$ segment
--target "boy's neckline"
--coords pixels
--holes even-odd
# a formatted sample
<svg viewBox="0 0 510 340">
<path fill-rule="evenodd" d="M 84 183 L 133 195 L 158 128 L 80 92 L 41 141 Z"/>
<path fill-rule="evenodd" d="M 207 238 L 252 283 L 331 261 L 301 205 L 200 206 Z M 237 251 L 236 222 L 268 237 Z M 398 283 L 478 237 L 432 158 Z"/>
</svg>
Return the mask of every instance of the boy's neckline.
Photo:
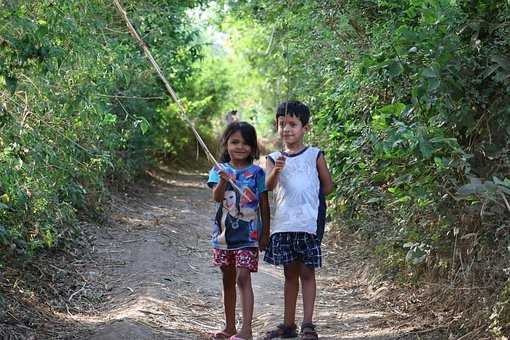
<svg viewBox="0 0 510 340">
<path fill-rule="evenodd" d="M 281 152 L 284 156 L 289 157 L 293 157 L 298 156 L 305 152 L 308 148 L 308 146 L 302 146 L 304 147 L 297 152 L 295 153 L 290 153 L 283 151 Z"/>
</svg>

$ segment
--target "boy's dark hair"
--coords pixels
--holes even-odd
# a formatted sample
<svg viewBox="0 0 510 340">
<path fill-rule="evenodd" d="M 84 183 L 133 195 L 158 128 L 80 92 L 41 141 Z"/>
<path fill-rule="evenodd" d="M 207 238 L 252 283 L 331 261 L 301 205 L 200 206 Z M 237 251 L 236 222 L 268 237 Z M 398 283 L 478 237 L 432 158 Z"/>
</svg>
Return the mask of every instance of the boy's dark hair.
<svg viewBox="0 0 510 340">
<path fill-rule="evenodd" d="M 277 122 L 279 117 L 283 117 L 287 114 L 288 115 L 297 117 L 301 122 L 303 126 L 307 125 L 309 123 L 310 115 L 310 111 L 307 105 L 299 101 L 288 101 L 280 104 L 277 109 L 276 116 L 276 120 Z"/>
<path fill-rule="evenodd" d="M 231 161 L 229 153 L 228 155 L 227 145 L 228 141 L 232 134 L 240 131 L 242 136 L 245 141 L 251 148 L 251 154 L 247 160 L 251 163 L 254 159 L 259 157 L 259 151 L 258 147 L 256 131 L 254 127 L 250 124 L 246 122 L 233 122 L 227 126 L 221 137 L 221 151 L 220 162 L 226 163 Z"/>
</svg>

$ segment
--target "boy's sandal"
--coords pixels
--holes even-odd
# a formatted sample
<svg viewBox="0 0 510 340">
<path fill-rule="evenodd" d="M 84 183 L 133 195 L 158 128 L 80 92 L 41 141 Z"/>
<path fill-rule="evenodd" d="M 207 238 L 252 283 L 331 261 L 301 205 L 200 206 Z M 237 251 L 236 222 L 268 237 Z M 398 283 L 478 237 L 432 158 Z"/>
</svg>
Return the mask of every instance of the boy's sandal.
<svg viewBox="0 0 510 340">
<path fill-rule="evenodd" d="M 264 337 L 265 338 L 262 339 L 267 340 L 275 338 L 293 338 L 298 336 L 297 331 L 297 327 L 294 323 L 292 326 L 288 326 L 282 323 L 277 326 L 276 329 L 267 332 Z"/>
<path fill-rule="evenodd" d="M 229 334 L 224 331 L 220 331 L 210 334 L 210 335 L 208 339 L 211 340 L 228 340 L 234 335 L 230 334 Z"/>
<path fill-rule="evenodd" d="M 300 340 L 318 340 L 319 338 L 317 333 L 315 329 L 316 327 L 313 323 L 309 322 L 308 323 L 304 323 L 301 325 Z"/>
</svg>

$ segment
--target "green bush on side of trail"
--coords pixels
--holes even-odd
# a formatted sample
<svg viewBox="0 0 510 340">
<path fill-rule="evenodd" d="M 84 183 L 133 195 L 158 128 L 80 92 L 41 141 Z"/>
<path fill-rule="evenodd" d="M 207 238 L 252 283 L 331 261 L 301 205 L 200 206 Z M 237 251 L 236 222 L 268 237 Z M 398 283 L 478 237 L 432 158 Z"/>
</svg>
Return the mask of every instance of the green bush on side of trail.
<svg viewBox="0 0 510 340">
<path fill-rule="evenodd" d="M 284 2 L 264 0 L 247 3 L 230 3 L 237 15 L 254 18 L 273 35 L 271 58 L 279 58 L 279 62 L 255 60 L 259 64 L 280 74 L 292 97 L 311 103 L 314 119 L 313 140 L 325 149 L 337 190 L 330 200 L 331 210 L 345 228 L 364 236 L 372 242 L 385 277 L 418 283 L 424 278 L 428 280 L 444 279 L 455 284 L 487 283 L 493 291 L 501 291 L 497 311 L 508 311 L 507 289 L 502 288 L 507 280 L 510 250 L 510 151 L 510 4 L 507 0 L 487 1 L 408 0 L 404 1 L 304 1 Z M 492 318 L 502 326 L 501 335 L 508 331 L 508 316 L 500 318 L 496 312 Z M 479 303 L 489 312 L 494 300 Z M 290 69 L 286 70 L 286 59 L 290 59 Z"/>
<path fill-rule="evenodd" d="M 66 246 L 77 231 L 74 226 L 78 213 L 100 214 L 108 194 L 107 184 L 121 185 L 132 178 L 156 156 L 174 156 L 184 147 L 191 134 L 171 108 L 163 87 L 128 32 L 124 22 L 111 1 L 48 1 L 28 1 L 6 0 L 0 6 L 0 264 L 8 258 L 16 258 L 32 254 L 44 247 Z M 191 43 L 196 35 L 186 24 L 185 10 L 201 2 L 193 1 L 158 3 L 123 1 L 131 18 L 171 82 L 177 89 L 185 87 L 195 60 L 200 57 L 200 47 Z"/>
</svg>

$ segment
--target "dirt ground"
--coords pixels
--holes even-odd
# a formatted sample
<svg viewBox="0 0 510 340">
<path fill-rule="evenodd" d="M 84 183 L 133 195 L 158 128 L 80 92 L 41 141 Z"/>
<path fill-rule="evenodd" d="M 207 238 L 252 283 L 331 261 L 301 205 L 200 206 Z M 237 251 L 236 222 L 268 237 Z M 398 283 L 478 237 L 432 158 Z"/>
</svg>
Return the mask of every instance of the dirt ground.
<svg viewBox="0 0 510 340">
<path fill-rule="evenodd" d="M 205 183 L 205 174 L 174 172 L 163 168 L 149 172 L 149 176 L 126 192 L 113 195 L 111 210 L 105 227 L 86 223 L 83 227 L 85 231 L 80 249 L 45 254 L 19 270 L 7 268 L 0 278 L 0 282 L 5 292 L 5 310 L 0 313 L 0 337 L 4 339 L 206 339 L 208 333 L 222 328 L 221 277 L 219 270 L 211 265 L 211 253 L 209 235 L 215 208 Z M 442 333 L 425 331 L 407 321 L 409 317 L 394 307 L 376 302 L 385 291 L 385 286 L 373 290 L 367 281 L 369 265 L 352 250 L 352 242 L 326 235 L 324 250 L 324 267 L 318 271 L 318 296 L 316 306 L 316 321 L 321 339 L 443 339 Z M 282 270 L 261 262 L 260 271 L 252 276 L 255 295 L 254 334 L 256 340 L 268 329 L 281 322 L 283 310 L 282 294 L 283 280 Z M 301 307 L 299 303 L 297 316 L 300 323 Z"/>
</svg>

